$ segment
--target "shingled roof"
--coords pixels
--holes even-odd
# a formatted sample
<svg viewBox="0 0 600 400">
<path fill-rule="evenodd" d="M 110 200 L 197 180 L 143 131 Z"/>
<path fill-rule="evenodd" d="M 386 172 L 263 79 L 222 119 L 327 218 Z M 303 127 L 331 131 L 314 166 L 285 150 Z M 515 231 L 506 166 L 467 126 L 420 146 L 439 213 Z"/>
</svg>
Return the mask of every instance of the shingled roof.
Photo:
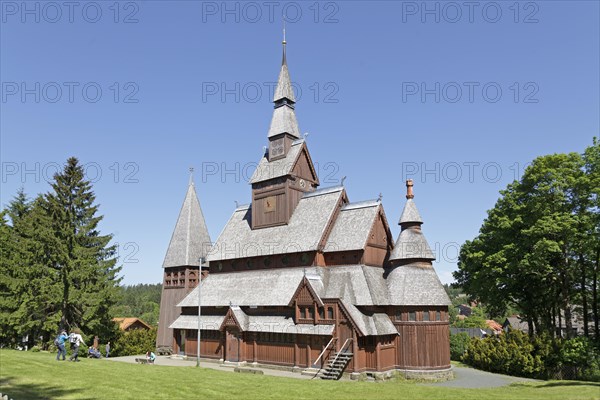
<svg viewBox="0 0 600 400">
<path fill-rule="evenodd" d="M 163 264 L 163 268 L 169 267 L 186 266 L 200 266 L 199 261 L 200 257 L 205 257 L 211 246 L 211 242 L 202 211 L 195 189 L 194 182 L 190 178 L 190 181 L 186 195 L 165 256 Z"/>
<path fill-rule="evenodd" d="M 414 197 L 412 190 L 413 184 L 412 180 L 407 180 L 407 201 L 404 207 L 399 223 L 401 227 L 401 232 L 391 253 L 389 259 L 390 261 L 407 260 L 418 260 L 431 261 L 436 259 L 426 239 L 421 230 L 421 225 L 424 224 L 413 199 Z"/>
<path fill-rule="evenodd" d="M 390 261 L 399 260 L 415 259 L 430 260 L 435 260 L 435 256 L 432 251 L 425 237 L 420 229 L 408 228 L 402 230 L 396 243 L 390 255 Z"/>
<path fill-rule="evenodd" d="M 268 135 L 269 138 L 284 133 L 288 133 L 296 138 L 300 138 L 300 131 L 294 109 L 286 105 L 284 105 L 274 109 Z"/>
<path fill-rule="evenodd" d="M 264 229 L 251 230 L 251 206 L 245 206 L 237 208 L 223 230 L 207 258 L 211 262 L 238 258 L 311 251 L 318 250 L 328 224 L 331 220 L 338 205 L 345 197 L 344 187 L 335 187 L 306 193 L 299 202 L 288 224 Z"/>
<path fill-rule="evenodd" d="M 400 218 L 399 224 L 408 223 L 410 222 L 423 223 L 423 221 L 413 199 L 407 199 L 407 200 Z"/>
<path fill-rule="evenodd" d="M 304 146 L 305 141 L 302 139 L 298 139 L 293 142 L 285 157 L 273 161 L 269 161 L 268 152 L 264 155 L 251 178 L 250 183 L 252 184 L 280 177 L 291 174 Z"/>
<path fill-rule="evenodd" d="M 334 226 L 327 240 L 324 251 L 327 252 L 341 251 L 360 250 L 365 248 L 370 231 L 381 206 L 377 200 L 348 204 L 341 209 Z"/>
<path fill-rule="evenodd" d="M 202 282 L 202 306 L 207 307 L 221 307 L 233 304 L 237 306 L 232 308 L 240 325 L 254 331 L 263 328 L 249 327 L 252 322 L 265 325 L 276 324 L 291 330 L 293 321 L 282 316 L 265 316 L 259 317 L 246 315 L 239 307 L 264 306 L 288 306 L 299 285 L 305 276 L 317 295 L 322 299 L 340 299 L 361 332 L 365 335 L 381 335 L 398 333 L 385 313 L 365 314 L 358 307 L 377 305 L 445 305 L 449 301 L 444 290 L 432 269 L 433 274 L 416 271 L 420 274 L 407 280 L 389 279 L 384 279 L 382 268 L 359 265 L 351 265 L 332 268 L 314 267 L 304 269 L 298 268 L 284 268 L 272 270 L 261 270 L 219 274 L 211 274 Z M 198 292 L 195 288 L 178 306 L 183 307 L 198 307 Z M 307 326 L 301 323 L 296 329 Z"/>
<path fill-rule="evenodd" d="M 300 132 L 294 109 L 295 98 L 287 65 L 286 57 L 285 40 L 283 43 L 283 55 L 282 64 L 277 86 L 274 95 L 275 110 L 274 110 L 268 135 L 269 138 L 285 133 L 289 134 L 296 138 L 300 138 Z"/>
</svg>

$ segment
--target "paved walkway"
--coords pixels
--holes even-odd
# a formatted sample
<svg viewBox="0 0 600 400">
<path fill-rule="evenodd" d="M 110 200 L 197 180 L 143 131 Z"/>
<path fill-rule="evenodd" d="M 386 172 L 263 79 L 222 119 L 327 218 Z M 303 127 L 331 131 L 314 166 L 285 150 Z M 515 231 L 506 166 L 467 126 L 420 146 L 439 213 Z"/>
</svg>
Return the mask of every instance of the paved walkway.
<svg viewBox="0 0 600 400">
<path fill-rule="evenodd" d="M 450 381 L 428 384 L 429 385 L 448 387 L 467 388 L 489 388 L 505 386 L 517 382 L 536 382 L 535 380 L 492 373 L 466 367 L 458 366 L 453 366 L 455 374 L 455 379 Z"/>
</svg>

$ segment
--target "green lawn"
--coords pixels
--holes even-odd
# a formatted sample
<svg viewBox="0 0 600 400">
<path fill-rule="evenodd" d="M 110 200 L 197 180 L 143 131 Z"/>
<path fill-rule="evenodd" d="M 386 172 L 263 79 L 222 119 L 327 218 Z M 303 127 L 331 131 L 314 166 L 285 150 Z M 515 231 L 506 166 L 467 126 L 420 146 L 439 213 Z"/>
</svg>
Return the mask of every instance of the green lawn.
<svg viewBox="0 0 600 400">
<path fill-rule="evenodd" d="M 500 399 L 504 400 L 517 399 L 563 400 L 568 399 L 600 399 L 600 385 L 568 381 L 553 381 L 527 385 L 522 384 L 492 389 L 460 389 L 426 386 L 412 382 L 392 381 L 382 383 L 364 382 L 306 380 L 224 372 L 208 369 L 197 369 L 193 367 L 176 367 L 139 365 L 88 359 L 82 359 L 80 363 L 56 362 L 54 354 L 0 350 L 0 392 L 16 400 L 37 399 L 222 399 L 242 398 L 279 399 L 285 398 L 300 399 L 455 399 L 465 400 Z"/>
</svg>

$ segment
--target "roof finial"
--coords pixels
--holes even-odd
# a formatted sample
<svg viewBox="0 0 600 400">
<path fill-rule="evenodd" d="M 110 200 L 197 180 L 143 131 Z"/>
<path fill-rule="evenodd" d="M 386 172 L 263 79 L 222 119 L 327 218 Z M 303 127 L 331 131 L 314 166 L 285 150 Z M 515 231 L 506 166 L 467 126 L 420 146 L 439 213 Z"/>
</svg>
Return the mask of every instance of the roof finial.
<svg viewBox="0 0 600 400">
<path fill-rule="evenodd" d="M 412 199 L 414 198 L 413 189 L 413 181 L 412 179 L 408 179 L 406 182 L 407 191 L 406 198 L 408 199 Z"/>
<path fill-rule="evenodd" d="M 190 176 L 189 177 L 189 185 L 193 185 L 194 184 L 193 177 L 194 167 L 189 167 Z"/>
<path fill-rule="evenodd" d="M 282 17 L 283 21 L 283 39 L 282 43 L 283 47 L 283 54 L 282 65 L 287 65 L 286 56 L 286 43 L 287 45 L 286 39 L 285 16 Z"/>
<path fill-rule="evenodd" d="M 379 193 L 378 200 L 376 201 L 380 202 L 382 201 L 383 195 L 382 193 Z"/>
</svg>

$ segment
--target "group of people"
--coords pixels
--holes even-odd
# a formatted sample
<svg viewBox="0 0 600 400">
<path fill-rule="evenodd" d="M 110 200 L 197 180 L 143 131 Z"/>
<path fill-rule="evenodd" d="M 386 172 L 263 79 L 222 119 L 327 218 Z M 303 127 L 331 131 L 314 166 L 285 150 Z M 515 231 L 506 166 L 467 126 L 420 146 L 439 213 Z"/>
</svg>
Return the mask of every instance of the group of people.
<svg viewBox="0 0 600 400">
<path fill-rule="evenodd" d="M 70 343 L 72 351 L 72 354 L 68 361 L 78 362 L 79 349 L 82 344 L 87 346 L 83 339 L 80 330 L 76 329 L 69 334 L 64 330 L 57 336 L 54 342 L 58 350 L 56 358 L 57 361 L 61 359 L 61 355 L 63 362 L 66 358 L 67 351 L 66 348 L 66 342 Z M 89 346 L 88 351 L 88 357 L 101 358 L 101 354 L 100 351 L 92 346 Z M 153 364 L 156 358 L 155 352 L 149 351 L 146 354 L 146 358 L 147 362 Z M 111 349 L 110 342 L 108 342 L 105 347 L 105 355 L 108 359 Z"/>
<path fill-rule="evenodd" d="M 71 346 L 72 354 L 68 361 L 79 362 L 79 349 L 82 344 L 87 346 L 83 339 L 80 330 L 76 329 L 69 334 L 64 330 L 57 336 L 54 342 L 58 349 L 56 359 L 57 361 L 61 359 L 65 361 L 67 352 L 66 345 L 68 342 Z M 101 356 L 100 352 L 95 348 L 90 346 L 88 349 L 88 356 L 96 358 L 100 358 Z M 105 347 L 106 357 L 109 357 L 110 349 L 110 342 L 108 342 Z"/>
</svg>

